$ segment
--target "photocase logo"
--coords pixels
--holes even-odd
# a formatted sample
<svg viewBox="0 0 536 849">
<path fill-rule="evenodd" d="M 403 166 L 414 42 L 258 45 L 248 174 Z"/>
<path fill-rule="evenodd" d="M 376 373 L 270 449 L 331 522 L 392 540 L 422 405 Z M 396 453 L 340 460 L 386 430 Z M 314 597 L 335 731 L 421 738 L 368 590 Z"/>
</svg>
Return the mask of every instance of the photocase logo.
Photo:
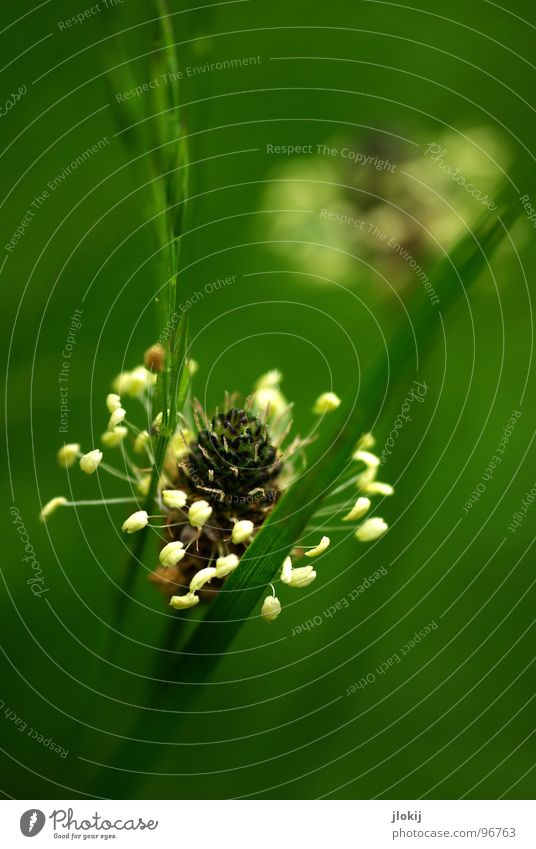
<svg viewBox="0 0 536 849">
<path fill-rule="evenodd" d="M 32 837 L 36 835 L 41 831 L 45 824 L 46 818 L 44 813 L 37 809 L 30 809 L 23 813 L 20 819 L 20 828 L 23 835 L 28 837 Z"/>
</svg>

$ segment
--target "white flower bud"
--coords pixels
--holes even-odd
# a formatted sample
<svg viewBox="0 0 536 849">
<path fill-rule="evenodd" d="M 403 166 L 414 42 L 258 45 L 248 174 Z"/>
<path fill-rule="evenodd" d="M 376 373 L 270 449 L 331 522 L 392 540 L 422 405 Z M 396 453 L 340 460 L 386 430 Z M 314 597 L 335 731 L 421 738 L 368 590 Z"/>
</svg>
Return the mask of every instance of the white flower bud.
<svg viewBox="0 0 536 849">
<path fill-rule="evenodd" d="M 269 371 L 261 376 L 256 382 L 255 387 L 257 389 L 275 388 L 281 383 L 282 379 L 282 375 L 280 371 L 276 369 Z"/>
<path fill-rule="evenodd" d="M 80 445 L 76 443 L 64 444 L 57 452 L 57 458 L 58 464 L 64 468 L 69 468 L 75 463 L 80 451 Z"/>
<path fill-rule="evenodd" d="M 180 509 L 184 507 L 187 501 L 187 496 L 185 492 L 181 490 L 164 490 L 162 493 L 162 499 L 164 504 L 171 509 Z"/>
<path fill-rule="evenodd" d="M 248 520 L 240 520 L 235 523 L 233 528 L 231 537 L 233 544 L 240 544 L 250 539 L 254 529 L 254 525 L 252 521 Z"/>
<path fill-rule="evenodd" d="M 377 468 L 380 463 L 380 459 L 375 455 L 368 451 L 362 450 L 356 450 L 352 456 L 353 460 L 364 463 L 368 467 Z"/>
<path fill-rule="evenodd" d="M 338 408 L 341 402 L 340 398 L 334 392 L 328 392 L 321 394 L 316 400 L 312 412 L 317 415 L 321 415 L 334 410 Z"/>
<path fill-rule="evenodd" d="M 261 612 L 261 616 L 266 623 L 272 623 L 278 617 L 281 612 L 281 604 L 278 598 L 273 596 L 267 596 L 262 605 Z"/>
<path fill-rule="evenodd" d="M 53 498 L 48 502 L 44 506 L 41 511 L 39 515 L 40 521 L 45 522 L 48 517 L 52 515 L 60 506 L 63 506 L 68 503 L 67 499 L 62 496 L 58 496 Z"/>
<path fill-rule="evenodd" d="M 114 393 L 109 393 L 106 398 L 106 405 L 109 413 L 113 413 L 117 409 L 121 407 L 121 400 L 119 395 Z"/>
<path fill-rule="evenodd" d="M 194 527 L 202 527 L 210 517 L 212 513 L 212 507 L 204 500 L 200 500 L 193 503 L 190 507 L 188 513 L 188 517 L 190 524 Z"/>
<path fill-rule="evenodd" d="M 221 578 L 225 577 L 235 570 L 239 564 L 239 558 L 234 554 L 231 554 L 219 557 L 216 561 L 216 577 Z"/>
<path fill-rule="evenodd" d="M 359 526 L 355 533 L 355 537 L 361 542 L 371 542 L 383 535 L 388 529 L 387 523 L 381 518 L 377 517 L 373 517 L 366 520 L 363 524 Z"/>
<path fill-rule="evenodd" d="M 114 409 L 110 417 L 108 425 L 108 430 L 112 430 L 124 420 L 126 416 L 126 411 L 121 407 L 117 407 L 119 408 Z"/>
<path fill-rule="evenodd" d="M 197 372 L 199 368 L 199 365 L 197 361 L 191 358 L 190 359 L 188 364 L 189 368 L 189 372 L 190 376 L 194 376 Z"/>
<path fill-rule="evenodd" d="M 141 510 L 133 513 L 125 520 L 122 526 L 122 531 L 130 534 L 140 530 L 148 524 L 148 516 L 147 511 Z"/>
<path fill-rule="evenodd" d="M 357 520 L 364 516 L 370 508 L 371 502 L 369 498 L 365 497 L 359 497 L 356 501 L 354 506 L 349 513 L 342 518 L 342 521 L 352 521 Z"/>
<path fill-rule="evenodd" d="M 310 585 L 315 579 L 317 575 L 312 566 L 306 566 L 293 569 L 290 578 L 288 582 L 288 586 L 296 588 L 304 588 Z"/>
<path fill-rule="evenodd" d="M 160 564 L 166 567 L 170 567 L 174 566 L 183 559 L 186 554 L 183 543 L 179 541 L 172 541 L 163 547 L 159 555 Z"/>
<path fill-rule="evenodd" d="M 102 459 L 102 452 L 98 449 L 94 449 L 81 457 L 79 463 L 80 469 L 87 474 L 91 474 L 95 472 Z"/>
<path fill-rule="evenodd" d="M 134 451 L 139 454 L 143 453 L 147 444 L 150 442 L 150 437 L 148 432 L 145 430 L 138 433 L 134 441 Z"/>
<path fill-rule="evenodd" d="M 204 585 L 212 580 L 212 578 L 216 576 L 216 568 L 212 567 L 205 567 L 195 574 L 190 583 L 190 592 L 194 593 L 201 589 Z"/>
<path fill-rule="evenodd" d="M 116 447 L 121 443 L 128 433 L 127 427 L 117 426 L 101 435 L 101 441 L 105 447 L 111 448 Z"/>
<path fill-rule="evenodd" d="M 372 495 L 377 495 L 390 496 L 394 494 L 394 488 L 390 484 L 382 482 L 376 481 L 372 481 L 365 485 L 364 490 L 367 494 Z"/>
<path fill-rule="evenodd" d="M 318 574 L 314 570 L 313 566 L 309 566 L 293 568 L 291 558 L 287 557 L 284 562 L 281 573 L 281 581 L 290 587 L 303 588 L 312 583 Z"/>
<path fill-rule="evenodd" d="M 179 596 L 172 596 L 170 600 L 170 605 L 175 609 L 180 610 L 189 608 L 193 607 L 199 603 L 199 597 L 190 592 L 186 594 Z"/>
<path fill-rule="evenodd" d="M 276 388 L 267 386 L 258 389 L 253 393 L 252 400 L 257 411 L 264 413 L 267 409 L 270 416 L 275 417 L 281 415 L 287 409 L 288 404 L 282 393 Z"/>
<path fill-rule="evenodd" d="M 356 445 L 356 451 L 361 450 L 369 450 L 375 446 L 376 441 L 372 433 L 368 432 L 363 434 L 358 441 Z"/>
<path fill-rule="evenodd" d="M 113 388 L 119 395 L 126 394 L 132 397 L 139 397 L 148 386 L 154 385 L 157 375 L 150 372 L 144 366 L 140 366 L 129 372 L 123 372 L 116 377 L 113 383 Z"/>
<path fill-rule="evenodd" d="M 318 556 L 319 555 L 326 551 L 330 544 L 330 538 L 326 536 L 323 536 L 320 542 L 317 546 L 310 549 L 309 551 L 305 552 L 305 556 L 309 557 L 309 558 Z"/>
<path fill-rule="evenodd" d="M 375 479 L 380 462 L 380 459 L 375 455 L 367 451 L 361 450 L 356 450 L 352 456 L 353 460 L 364 463 L 366 467 L 365 471 L 358 476 L 356 483 L 358 489 L 365 487 Z"/>
</svg>

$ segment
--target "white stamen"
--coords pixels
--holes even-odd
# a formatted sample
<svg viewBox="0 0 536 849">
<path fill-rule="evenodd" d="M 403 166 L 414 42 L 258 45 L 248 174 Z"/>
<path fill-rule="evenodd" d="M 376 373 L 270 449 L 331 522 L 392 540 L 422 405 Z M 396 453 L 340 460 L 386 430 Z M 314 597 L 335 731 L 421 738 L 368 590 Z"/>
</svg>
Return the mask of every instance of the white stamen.
<svg viewBox="0 0 536 849">
<path fill-rule="evenodd" d="M 81 457 L 79 463 L 80 469 L 87 474 L 91 474 L 95 472 L 102 459 L 102 452 L 98 449 L 94 449 Z"/>
<path fill-rule="evenodd" d="M 308 551 L 304 555 L 309 558 L 318 556 L 328 549 L 330 542 L 330 538 L 326 536 L 323 536 L 319 544 Z"/>
</svg>

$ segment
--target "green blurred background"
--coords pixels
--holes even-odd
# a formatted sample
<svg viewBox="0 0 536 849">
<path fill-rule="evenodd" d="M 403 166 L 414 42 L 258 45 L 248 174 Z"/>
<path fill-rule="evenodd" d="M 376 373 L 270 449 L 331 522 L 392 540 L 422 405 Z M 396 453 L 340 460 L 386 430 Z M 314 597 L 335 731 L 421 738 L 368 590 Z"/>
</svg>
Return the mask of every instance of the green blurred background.
<svg viewBox="0 0 536 849">
<path fill-rule="evenodd" d="M 531 798 L 534 793 L 534 506 L 513 533 L 507 528 L 535 483 L 531 292 L 536 260 L 532 226 L 520 219 L 475 286 L 448 317 L 430 304 L 432 346 L 386 387 L 386 401 L 373 428 L 381 449 L 414 379 L 427 382 L 426 402 L 414 405 L 383 472 L 397 494 L 380 508 L 393 529 L 370 550 L 339 534 L 309 590 L 280 592 L 284 612 L 270 629 L 254 615 L 207 686 L 178 721 L 163 713 L 154 761 L 133 792 L 141 798 L 460 798 Z M 184 294 L 204 292 L 190 313 L 198 371 L 193 391 L 211 408 L 227 389 L 248 392 L 259 373 L 279 367 L 302 434 L 312 425 L 312 400 L 332 385 L 341 397 L 351 392 L 373 358 L 408 321 L 408 303 L 421 285 L 400 257 L 354 242 L 347 224 L 321 223 L 320 209 L 370 211 L 371 200 L 398 204 L 399 219 L 381 218 L 386 233 L 405 226 L 405 245 L 427 273 L 453 242 L 453 221 L 471 227 L 483 207 L 435 167 L 411 171 L 429 143 L 443 144 L 453 165 L 494 187 L 515 162 L 519 194 L 531 193 L 535 130 L 534 6 L 527 0 L 513 0 L 506 9 L 486 1 L 412 4 L 379 2 L 232 2 L 208 6 L 169 0 L 182 69 L 242 57 L 259 57 L 246 66 L 188 74 L 181 83 L 184 122 L 190 145 L 191 193 L 181 279 Z M 118 131 L 106 69 L 128 57 L 138 85 L 151 80 L 150 57 L 157 38 L 151 3 L 107 3 L 69 28 L 58 23 L 94 7 L 58 0 L 37 4 L 4 0 L 2 16 L 2 105 L 22 86 L 27 90 L 1 118 L 2 242 L 7 243 L 30 207 L 36 212 L 13 251 L 3 248 L 2 285 L 7 388 L 6 527 L 2 540 L 2 793 L 15 798 L 70 798 L 105 793 L 122 797 L 122 768 L 135 769 L 140 743 L 132 742 L 128 761 L 114 761 L 114 746 L 131 731 L 144 704 L 146 681 L 170 614 L 141 571 L 112 668 L 98 658 L 124 562 L 126 544 L 118 529 L 125 509 L 64 511 L 42 526 L 37 518 L 41 505 L 56 493 L 85 498 L 126 494 L 121 483 L 100 475 L 89 478 L 57 468 L 54 454 L 64 438 L 94 448 L 105 425 L 104 397 L 116 372 L 136 365 L 160 331 L 153 302 L 162 281 L 146 193 L 146 156 L 134 154 Z M 397 165 L 396 174 L 381 173 L 332 157 L 268 155 L 266 145 L 323 145 L 381 154 Z M 71 315 L 83 311 L 70 365 L 68 436 L 60 434 L 59 376 Z M 41 566 L 46 593 L 35 597 L 27 582 L 32 574 L 8 509 L 16 504 Z M 480 484 L 514 410 L 521 411 L 502 458 L 470 511 L 463 507 Z M 78 155 L 104 138 L 100 150 L 65 178 L 37 209 L 30 205 Z M 331 619 L 321 614 L 382 566 L 387 574 Z M 383 676 L 375 671 L 431 621 L 439 626 Z M 207 283 L 235 275 L 236 282 L 207 295 Z M 316 617 L 322 624 L 293 637 L 293 628 Z M 349 696 L 346 689 L 367 675 L 375 680 Z M 150 99 L 143 93 L 135 103 L 150 114 Z M 69 752 L 65 758 L 45 744 L 48 739 Z M 147 551 L 147 570 L 155 563 L 157 552 Z M 296 195 L 287 191 L 296 167 Z"/>
</svg>

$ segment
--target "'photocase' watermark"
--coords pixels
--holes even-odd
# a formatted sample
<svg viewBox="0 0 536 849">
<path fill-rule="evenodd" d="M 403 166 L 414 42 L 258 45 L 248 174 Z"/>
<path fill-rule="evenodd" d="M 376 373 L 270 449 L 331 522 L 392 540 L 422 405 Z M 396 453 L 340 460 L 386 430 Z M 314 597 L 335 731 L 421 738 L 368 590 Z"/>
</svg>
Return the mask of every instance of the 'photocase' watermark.
<svg viewBox="0 0 536 849">
<path fill-rule="evenodd" d="M 425 148 L 424 156 L 430 155 L 430 159 L 437 165 L 440 170 L 465 189 L 467 193 L 472 196 L 491 211 L 497 209 L 497 205 L 489 199 L 487 194 L 484 195 L 473 183 L 467 182 L 466 178 L 461 172 L 461 166 L 455 168 L 444 160 L 449 151 L 441 145 L 436 143 L 431 143 Z"/>
<path fill-rule="evenodd" d="M 13 518 L 12 522 L 16 529 L 19 535 L 21 543 L 24 547 L 25 555 L 22 559 L 25 563 L 29 564 L 34 573 L 26 582 L 29 586 L 33 595 L 40 598 L 49 589 L 45 585 L 45 579 L 39 562 L 36 557 L 36 554 L 25 525 L 19 510 L 16 506 L 10 507 L 10 512 Z"/>
<path fill-rule="evenodd" d="M 387 461 L 387 455 L 390 455 L 400 432 L 405 423 L 413 421 L 409 415 L 413 402 L 423 403 L 428 390 L 428 387 L 426 383 L 413 380 L 414 385 L 404 399 L 400 412 L 394 422 L 393 427 L 386 440 L 380 455 L 380 461 L 383 466 Z"/>
</svg>

